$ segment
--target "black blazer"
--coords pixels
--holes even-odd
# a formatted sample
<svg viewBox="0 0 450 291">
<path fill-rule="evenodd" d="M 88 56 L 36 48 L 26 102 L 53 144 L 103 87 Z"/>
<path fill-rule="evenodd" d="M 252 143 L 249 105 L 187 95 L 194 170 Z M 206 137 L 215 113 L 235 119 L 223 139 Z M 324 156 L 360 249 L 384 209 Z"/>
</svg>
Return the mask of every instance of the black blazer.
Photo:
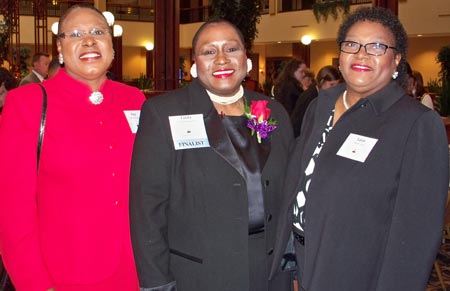
<svg viewBox="0 0 450 291">
<path fill-rule="evenodd" d="M 290 116 L 292 112 L 300 95 L 304 92 L 299 81 L 293 77 L 283 83 L 277 84 L 274 89 L 275 93 L 274 98 L 282 104 Z"/>
<path fill-rule="evenodd" d="M 409 97 L 394 81 L 384 88 L 369 97 L 360 100 L 342 115 L 331 131 L 316 162 L 305 205 L 306 222 L 304 256 L 296 256 L 299 262 L 301 290 L 316 291 L 396 291 L 401 290 L 424 291 L 439 246 L 442 232 L 443 216 L 449 181 L 448 170 L 448 146 L 443 123 L 438 115 Z M 285 195 L 278 227 L 274 261 L 272 272 L 276 271 L 288 237 L 292 230 L 292 206 L 299 190 L 301 176 L 310 160 L 337 99 L 344 89 L 345 83 L 327 90 L 321 90 L 318 97 L 309 106 L 303 123 L 301 137 L 297 139 L 286 177 Z M 364 163 L 359 162 L 336 154 L 350 133 L 378 139 Z"/>
<path fill-rule="evenodd" d="M 218 115 L 205 90 L 195 79 L 189 86 L 146 101 L 142 109 L 140 123 L 133 154 L 131 176 L 130 201 L 131 236 L 141 287 L 150 288 L 176 282 L 178 290 L 187 291 L 217 290 L 248 291 L 248 212 L 246 184 L 241 171 L 238 158 Z M 292 129 L 287 115 L 280 104 L 258 93 L 245 90 L 245 96 L 249 102 L 256 99 L 268 100 L 272 118 L 278 121 L 278 128 L 270 134 L 269 138 L 263 140 L 260 146 L 265 153 L 260 158 L 265 161 L 262 173 L 262 180 L 265 209 L 265 232 L 268 263 L 271 264 L 275 237 L 276 218 L 278 217 L 282 185 L 288 158 L 288 147 L 293 140 Z M 174 150 L 168 116 L 188 114 L 203 114 L 210 147 L 196 149 Z"/>
<path fill-rule="evenodd" d="M 313 99 L 314 100 L 318 95 L 318 91 L 317 86 L 313 85 L 301 94 L 297 101 L 296 100 L 295 106 L 292 112 L 290 117 L 294 132 L 294 137 L 298 137 L 300 135 L 302 122 L 307 108 Z"/>
</svg>

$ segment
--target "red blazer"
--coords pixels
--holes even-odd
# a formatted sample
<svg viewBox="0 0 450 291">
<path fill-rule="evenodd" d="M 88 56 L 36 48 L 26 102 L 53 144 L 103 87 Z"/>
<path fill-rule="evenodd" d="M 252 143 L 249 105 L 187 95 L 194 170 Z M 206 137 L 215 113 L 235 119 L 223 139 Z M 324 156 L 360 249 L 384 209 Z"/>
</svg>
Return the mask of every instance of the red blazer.
<svg viewBox="0 0 450 291">
<path fill-rule="evenodd" d="M 122 267 L 118 262 L 127 262 L 134 267 L 129 232 L 128 203 L 128 189 L 130 162 L 134 136 L 123 110 L 139 110 L 145 98 L 139 90 L 107 79 L 100 89 L 104 96 L 104 101 L 99 106 L 89 103 L 90 88 L 67 75 L 63 69 L 56 76 L 43 83 L 48 95 L 47 118 L 39 171 L 37 176 L 36 149 L 42 105 L 42 93 L 38 85 L 32 84 L 10 91 L 7 96 L 0 125 L 0 248 L 5 265 L 18 291 L 42 291 L 55 286 L 67 284 L 93 284 L 110 277 Z M 135 277 L 135 269 L 131 268 L 131 278 Z M 130 286 L 135 286 L 135 282 L 130 282 Z"/>
</svg>

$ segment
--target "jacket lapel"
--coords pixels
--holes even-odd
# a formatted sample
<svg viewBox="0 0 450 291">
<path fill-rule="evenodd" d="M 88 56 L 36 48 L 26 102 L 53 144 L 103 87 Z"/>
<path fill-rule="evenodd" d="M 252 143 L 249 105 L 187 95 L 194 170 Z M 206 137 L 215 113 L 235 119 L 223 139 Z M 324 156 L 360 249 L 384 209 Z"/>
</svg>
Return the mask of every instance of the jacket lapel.
<svg viewBox="0 0 450 291">
<path fill-rule="evenodd" d="M 224 126 L 223 125 L 219 115 L 215 109 L 207 94 L 205 89 L 200 84 L 196 78 L 191 84 L 189 88 L 189 93 L 191 97 L 191 112 L 199 111 L 204 114 L 205 127 L 211 149 L 215 151 L 218 155 L 226 161 L 244 178 L 244 175 L 238 155 L 233 146 Z"/>
<path fill-rule="evenodd" d="M 215 109 L 205 90 L 196 79 L 190 85 L 189 92 L 191 99 L 192 109 L 196 109 L 204 114 L 204 120 L 210 146 L 215 152 L 225 160 L 243 177 L 245 177 L 241 166 L 241 162 L 237 153 L 233 146 L 226 130 L 222 123 L 219 115 Z M 268 138 L 262 140 L 261 144 L 257 144 L 258 150 L 258 155 L 261 172 L 262 172 L 270 154 L 271 146 L 271 133 Z M 250 104 L 252 100 L 256 100 L 253 94 L 247 90 L 244 90 L 244 95 Z M 256 135 L 251 137 L 256 140 Z M 276 116 L 271 117 L 276 120 Z"/>
<path fill-rule="evenodd" d="M 236 151 L 235 150 L 218 114 L 213 105 L 211 109 L 205 118 L 205 124 L 206 130 L 211 148 L 232 166 L 243 177 L 245 176 L 242 169 L 240 160 Z"/>
</svg>

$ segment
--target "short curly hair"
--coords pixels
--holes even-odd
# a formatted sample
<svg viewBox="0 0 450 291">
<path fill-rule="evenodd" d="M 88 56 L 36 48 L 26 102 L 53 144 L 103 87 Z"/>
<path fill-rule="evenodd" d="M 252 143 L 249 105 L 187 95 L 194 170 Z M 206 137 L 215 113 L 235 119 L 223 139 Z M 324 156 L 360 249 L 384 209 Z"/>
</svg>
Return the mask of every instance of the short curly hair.
<svg viewBox="0 0 450 291">
<path fill-rule="evenodd" d="M 391 31 L 395 41 L 396 52 L 402 56 L 401 60 L 397 68 L 399 75 L 396 80 L 401 87 L 406 88 L 408 78 L 406 61 L 406 57 L 408 49 L 408 36 L 403 26 L 399 20 L 390 10 L 380 7 L 361 7 L 354 11 L 353 13 L 349 14 L 339 28 L 337 40 L 338 44 L 343 41 L 344 41 L 350 28 L 358 22 L 367 21 L 378 23 Z"/>
</svg>

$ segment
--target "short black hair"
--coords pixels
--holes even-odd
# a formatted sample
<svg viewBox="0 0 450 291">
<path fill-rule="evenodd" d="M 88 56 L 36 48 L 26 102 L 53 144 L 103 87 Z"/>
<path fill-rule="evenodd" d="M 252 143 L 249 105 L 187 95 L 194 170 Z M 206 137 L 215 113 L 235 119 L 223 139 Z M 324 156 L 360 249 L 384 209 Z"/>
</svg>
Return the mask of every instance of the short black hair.
<svg viewBox="0 0 450 291">
<path fill-rule="evenodd" d="M 243 35 L 239 28 L 229 21 L 221 18 L 213 18 L 202 24 L 198 30 L 196 32 L 192 40 L 192 51 L 194 56 L 195 54 L 195 47 L 198 41 L 198 39 L 200 35 L 203 31 L 205 29 L 209 26 L 215 24 L 226 24 L 230 26 L 235 30 L 238 35 L 239 39 L 242 43 L 245 49 L 245 40 Z"/>
<path fill-rule="evenodd" d="M 396 80 L 402 87 L 406 88 L 408 76 L 407 72 L 406 57 L 408 49 L 408 36 L 403 26 L 399 20 L 390 10 L 380 7 L 361 7 L 356 10 L 347 16 L 339 28 L 337 40 L 338 45 L 345 40 L 348 32 L 352 26 L 358 22 L 367 21 L 378 23 L 388 29 L 392 34 L 394 38 L 396 50 L 396 53 L 401 55 L 402 57 L 397 68 L 399 75 Z"/>
<path fill-rule="evenodd" d="M 61 28 L 62 28 L 66 18 L 68 17 L 68 15 L 72 13 L 72 11 L 79 9 L 89 9 L 96 12 L 104 18 L 106 25 L 107 23 L 107 21 L 105 17 L 101 11 L 96 8 L 91 4 L 85 3 L 79 3 L 81 4 L 77 4 L 73 5 L 65 11 L 63 15 L 62 14 L 58 22 L 58 35 L 57 33 L 58 37 L 62 32 Z M 108 25 L 108 27 L 111 33 L 111 29 Z"/>
<path fill-rule="evenodd" d="M 33 55 L 32 60 L 32 64 L 33 64 L 39 61 L 42 55 L 43 56 L 49 58 L 49 53 L 45 52 L 37 52 Z"/>
</svg>

